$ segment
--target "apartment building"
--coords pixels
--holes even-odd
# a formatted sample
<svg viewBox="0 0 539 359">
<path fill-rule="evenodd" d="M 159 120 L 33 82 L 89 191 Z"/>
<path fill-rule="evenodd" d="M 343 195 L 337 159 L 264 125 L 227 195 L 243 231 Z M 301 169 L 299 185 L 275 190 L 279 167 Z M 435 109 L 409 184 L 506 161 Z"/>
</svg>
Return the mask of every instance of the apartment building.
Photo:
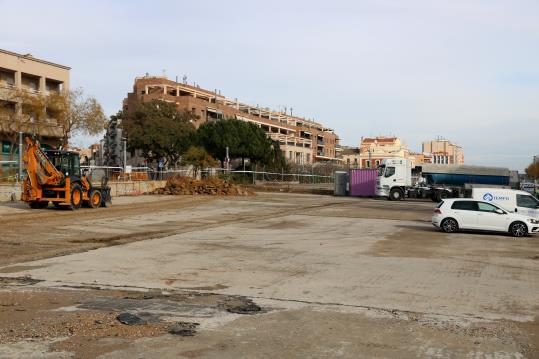
<svg viewBox="0 0 539 359">
<path fill-rule="evenodd" d="M 2 160 L 8 155 L 18 132 L 29 133 L 34 133 L 40 136 L 44 146 L 55 146 L 59 144 L 63 133 L 62 128 L 54 117 L 54 113 L 47 110 L 43 123 L 37 123 L 31 110 L 26 107 L 23 99 L 33 95 L 41 95 L 46 96 L 53 92 L 67 91 L 69 87 L 70 68 L 62 65 L 36 58 L 29 54 L 20 54 L 0 49 L 0 137 Z"/>
<path fill-rule="evenodd" d="M 231 99 L 222 95 L 217 91 L 206 90 L 196 86 L 169 80 L 167 77 L 153 76 L 136 77 L 132 92 L 128 94 L 123 103 L 124 111 L 130 111 L 136 108 L 137 104 L 150 101 L 156 99 L 176 104 L 181 109 L 189 111 L 199 117 L 193 123 L 196 128 L 207 122 L 228 119 L 235 119 L 253 123 L 263 129 L 272 140 L 279 142 L 280 146 L 288 161 L 293 163 L 304 164 L 326 161 L 338 161 L 341 157 L 341 151 L 338 135 L 331 129 L 317 122 L 261 107 L 243 103 L 236 99 Z"/>
<path fill-rule="evenodd" d="M 441 164 L 464 164 L 464 152 L 462 148 L 448 140 L 441 138 L 437 138 L 434 140 L 424 141 L 422 144 L 422 152 L 432 155 L 432 163 Z"/>
</svg>

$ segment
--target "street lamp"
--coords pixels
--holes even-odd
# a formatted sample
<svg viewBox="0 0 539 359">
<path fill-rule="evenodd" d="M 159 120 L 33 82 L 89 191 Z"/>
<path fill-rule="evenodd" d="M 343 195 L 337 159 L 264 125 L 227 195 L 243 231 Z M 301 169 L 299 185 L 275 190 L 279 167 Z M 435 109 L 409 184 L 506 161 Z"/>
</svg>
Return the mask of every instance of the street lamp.
<svg viewBox="0 0 539 359">
<path fill-rule="evenodd" d="M 126 159 L 126 145 L 127 139 L 126 137 L 122 137 L 121 139 L 123 143 L 123 170 L 125 174 L 126 172 L 126 164 L 127 166 Z"/>
</svg>

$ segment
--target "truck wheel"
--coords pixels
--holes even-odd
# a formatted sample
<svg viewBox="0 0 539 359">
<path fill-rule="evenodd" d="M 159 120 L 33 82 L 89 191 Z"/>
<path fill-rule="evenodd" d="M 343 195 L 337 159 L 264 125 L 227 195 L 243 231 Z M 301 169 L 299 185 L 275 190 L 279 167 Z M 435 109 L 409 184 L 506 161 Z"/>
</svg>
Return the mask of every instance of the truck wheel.
<svg viewBox="0 0 539 359">
<path fill-rule="evenodd" d="M 398 201 L 403 199 L 404 196 L 403 195 L 402 191 L 399 189 L 395 188 L 390 191 L 390 197 L 389 195 L 390 200 L 394 201 Z"/>
<path fill-rule="evenodd" d="M 527 235 L 528 233 L 528 229 L 525 223 L 521 222 L 515 222 L 511 224 L 509 231 L 512 236 L 517 237 L 523 237 Z"/>
<path fill-rule="evenodd" d="M 99 208 L 101 205 L 102 199 L 102 195 L 100 191 L 96 189 L 95 190 L 91 190 L 89 196 L 89 201 L 88 201 L 90 208 Z"/>
<path fill-rule="evenodd" d="M 74 184 L 71 188 L 69 205 L 71 210 L 75 210 L 80 208 L 82 203 L 82 189 L 80 185 L 78 184 Z"/>
</svg>

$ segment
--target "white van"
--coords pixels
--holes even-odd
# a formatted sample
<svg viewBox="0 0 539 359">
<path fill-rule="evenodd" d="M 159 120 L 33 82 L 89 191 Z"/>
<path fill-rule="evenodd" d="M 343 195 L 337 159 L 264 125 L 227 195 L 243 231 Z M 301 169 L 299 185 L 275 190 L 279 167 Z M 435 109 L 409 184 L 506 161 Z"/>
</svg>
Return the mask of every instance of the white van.
<svg viewBox="0 0 539 359">
<path fill-rule="evenodd" d="M 528 192 L 518 190 L 491 188 L 472 188 L 472 199 L 491 202 L 500 206 L 510 212 L 516 212 L 520 214 L 539 219 L 539 201 Z"/>
</svg>

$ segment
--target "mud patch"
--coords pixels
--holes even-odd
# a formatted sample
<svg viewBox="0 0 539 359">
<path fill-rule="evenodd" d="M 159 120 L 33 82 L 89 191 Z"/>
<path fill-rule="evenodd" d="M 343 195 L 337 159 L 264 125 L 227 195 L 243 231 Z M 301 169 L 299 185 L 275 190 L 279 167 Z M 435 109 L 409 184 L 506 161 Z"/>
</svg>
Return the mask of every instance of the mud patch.
<svg viewBox="0 0 539 359">
<path fill-rule="evenodd" d="M 34 279 L 29 276 L 25 276 L 23 277 L 0 277 L 0 287 L 17 286 L 29 286 L 44 281 L 42 280 Z"/>
</svg>

